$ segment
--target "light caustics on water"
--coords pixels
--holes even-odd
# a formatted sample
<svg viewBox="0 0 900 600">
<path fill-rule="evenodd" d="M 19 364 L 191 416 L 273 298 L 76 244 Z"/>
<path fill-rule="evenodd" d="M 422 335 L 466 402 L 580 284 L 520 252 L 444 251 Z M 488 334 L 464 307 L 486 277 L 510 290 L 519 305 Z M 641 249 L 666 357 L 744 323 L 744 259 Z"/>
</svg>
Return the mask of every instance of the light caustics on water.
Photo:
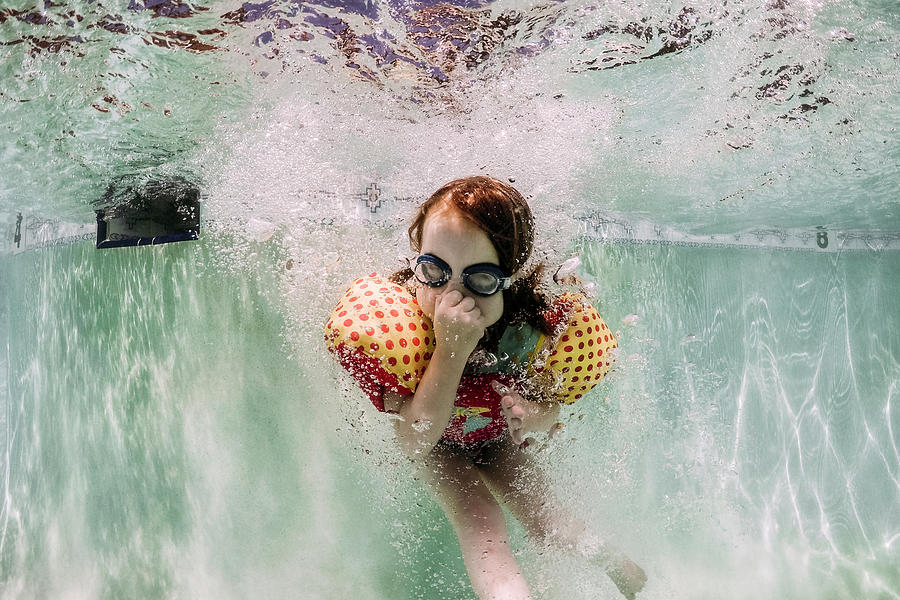
<svg viewBox="0 0 900 600">
<path fill-rule="evenodd" d="M 617 371 L 567 415 L 567 428 L 539 450 L 561 494 L 597 529 L 621 545 L 651 576 L 642 598 L 898 598 L 900 550 L 900 260 L 898 119 L 900 16 L 891 2 L 442 2 L 211 2 L 86 0 L 62 5 L 22 2 L 0 8 L 0 283 L 0 441 L 4 503 L 0 517 L 0 596 L 11 598 L 472 598 L 453 531 L 392 446 L 389 426 L 323 352 L 320 327 L 346 283 L 364 271 L 394 269 L 406 255 L 405 224 L 413 207 L 446 179 L 475 172 L 513 179 L 535 207 L 542 258 L 577 271 L 621 341 Z M 181 177 L 201 185 L 204 221 L 200 241 L 152 248 L 93 249 L 93 218 L 99 200 Z M 615 588 L 592 568 L 533 545 L 512 522 L 514 544 L 538 598 L 617 598 Z"/>
</svg>

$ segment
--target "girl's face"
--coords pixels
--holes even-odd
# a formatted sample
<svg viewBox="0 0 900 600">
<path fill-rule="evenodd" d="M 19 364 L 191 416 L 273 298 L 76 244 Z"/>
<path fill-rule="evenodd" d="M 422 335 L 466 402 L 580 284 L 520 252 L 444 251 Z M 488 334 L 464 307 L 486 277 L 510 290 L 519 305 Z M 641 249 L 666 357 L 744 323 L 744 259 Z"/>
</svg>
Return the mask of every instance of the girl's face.
<svg viewBox="0 0 900 600">
<path fill-rule="evenodd" d="M 421 254 L 431 254 L 445 261 L 452 269 L 452 277 L 448 283 L 440 287 L 434 288 L 415 282 L 417 302 L 428 318 L 433 320 L 435 299 L 451 290 L 457 290 L 465 297 L 471 297 L 486 319 L 485 326 L 491 326 L 499 320 L 503 312 L 503 293 L 499 292 L 489 296 L 481 296 L 474 294 L 463 285 L 460 276 L 465 268 L 480 263 L 491 263 L 499 266 L 499 257 L 487 234 L 453 210 L 439 205 L 431 210 L 426 217 L 423 225 Z"/>
</svg>

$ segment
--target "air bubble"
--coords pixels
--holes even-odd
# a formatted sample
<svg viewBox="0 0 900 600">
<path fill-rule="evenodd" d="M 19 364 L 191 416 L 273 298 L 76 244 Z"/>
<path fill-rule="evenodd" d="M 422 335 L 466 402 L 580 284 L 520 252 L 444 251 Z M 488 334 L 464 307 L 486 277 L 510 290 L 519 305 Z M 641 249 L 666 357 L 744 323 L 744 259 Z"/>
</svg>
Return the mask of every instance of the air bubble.
<svg viewBox="0 0 900 600">
<path fill-rule="evenodd" d="M 267 221 L 260 220 L 255 218 L 250 218 L 247 223 L 247 231 L 253 239 L 259 242 L 264 242 L 271 238 L 274 234 L 276 229 L 275 225 Z"/>
<path fill-rule="evenodd" d="M 557 276 L 561 277 L 565 277 L 573 274 L 578 267 L 582 263 L 579 257 L 575 256 L 575 257 L 570 258 L 564 262 L 562 264 L 557 271 Z"/>
</svg>

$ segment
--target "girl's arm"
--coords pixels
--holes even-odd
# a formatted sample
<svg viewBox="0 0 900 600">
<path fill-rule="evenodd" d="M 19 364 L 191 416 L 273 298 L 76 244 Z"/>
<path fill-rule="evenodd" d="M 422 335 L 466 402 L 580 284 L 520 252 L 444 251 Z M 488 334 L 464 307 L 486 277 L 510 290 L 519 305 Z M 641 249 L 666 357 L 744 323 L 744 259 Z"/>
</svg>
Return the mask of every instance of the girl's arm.
<svg viewBox="0 0 900 600">
<path fill-rule="evenodd" d="M 398 440 L 410 456 L 423 456 L 431 451 L 441 438 L 452 417 L 458 387 L 468 358 L 484 334 L 486 325 L 484 317 L 472 298 L 465 297 L 459 292 L 454 290 L 441 295 L 435 300 L 433 326 L 436 345 L 434 353 L 412 397 L 403 397 L 394 393 L 385 394 L 385 410 L 398 413 L 401 418 L 394 421 Z"/>
<path fill-rule="evenodd" d="M 399 442 L 410 456 L 425 455 L 437 444 L 451 419 L 458 387 L 468 356 L 448 356 L 438 345 L 412 397 L 405 397 L 393 392 L 386 392 L 384 398 L 385 410 L 399 414 L 401 418 L 394 421 L 395 430 Z"/>
</svg>

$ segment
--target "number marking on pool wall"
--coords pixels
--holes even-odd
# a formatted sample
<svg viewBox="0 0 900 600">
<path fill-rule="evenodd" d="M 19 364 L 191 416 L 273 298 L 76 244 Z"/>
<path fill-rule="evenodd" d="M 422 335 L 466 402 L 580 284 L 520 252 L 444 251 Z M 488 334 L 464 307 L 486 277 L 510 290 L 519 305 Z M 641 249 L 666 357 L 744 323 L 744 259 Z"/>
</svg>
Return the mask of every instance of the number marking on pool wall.
<svg viewBox="0 0 900 600">
<path fill-rule="evenodd" d="M 827 231 L 825 231 L 824 227 L 818 227 L 817 230 L 816 241 L 819 248 L 824 249 L 828 248 L 828 238 Z"/>
<path fill-rule="evenodd" d="M 640 244 L 673 245 L 692 247 L 719 247 L 823 252 L 860 251 L 900 251 L 900 231 L 854 230 L 830 231 L 824 226 L 798 228 L 758 227 L 739 232 L 718 234 L 696 234 L 688 233 L 655 223 L 599 211 L 594 211 L 578 217 L 580 235 L 588 239 L 615 244 Z"/>
</svg>

